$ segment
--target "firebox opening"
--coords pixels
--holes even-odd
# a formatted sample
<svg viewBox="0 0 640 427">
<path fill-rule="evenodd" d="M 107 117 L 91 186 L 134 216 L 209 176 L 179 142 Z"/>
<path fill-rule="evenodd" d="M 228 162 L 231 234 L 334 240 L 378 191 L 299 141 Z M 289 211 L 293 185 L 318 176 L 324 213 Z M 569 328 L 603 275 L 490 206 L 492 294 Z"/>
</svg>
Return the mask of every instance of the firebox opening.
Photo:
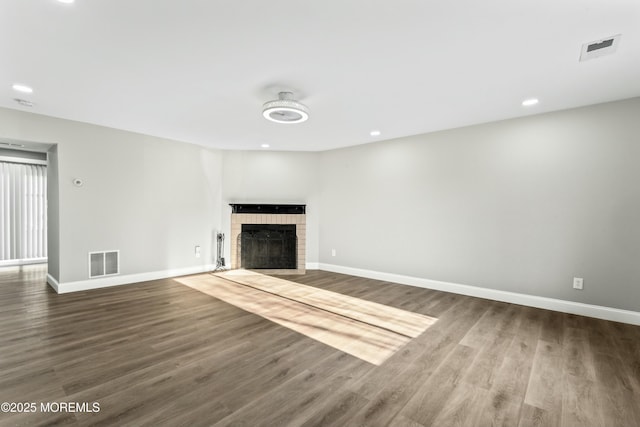
<svg viewBox="0 0 640 427">
<path fill-rule="evenodd" d="M 297 249 L 296 224 L 242 224 L 241 232 L 238 240 L 241 248 L 241 268 L 250 269 L 297 269 Z"/>
</svg>

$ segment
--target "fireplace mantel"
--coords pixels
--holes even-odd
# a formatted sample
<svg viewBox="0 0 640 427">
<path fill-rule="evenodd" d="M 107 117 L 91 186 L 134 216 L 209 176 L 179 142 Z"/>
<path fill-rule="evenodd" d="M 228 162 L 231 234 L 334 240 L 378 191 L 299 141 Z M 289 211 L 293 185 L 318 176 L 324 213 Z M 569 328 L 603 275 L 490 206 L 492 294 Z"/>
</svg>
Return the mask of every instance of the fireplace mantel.
<svg viewBox="0 0 640 427">
<path fill-rule="evenodd" d="M 294 204 L 238 204 L 232 203 L 231 205 L 233 214 L 295 214 L 304 215 L 306 212 L 306 205 Z"/>
</svg>

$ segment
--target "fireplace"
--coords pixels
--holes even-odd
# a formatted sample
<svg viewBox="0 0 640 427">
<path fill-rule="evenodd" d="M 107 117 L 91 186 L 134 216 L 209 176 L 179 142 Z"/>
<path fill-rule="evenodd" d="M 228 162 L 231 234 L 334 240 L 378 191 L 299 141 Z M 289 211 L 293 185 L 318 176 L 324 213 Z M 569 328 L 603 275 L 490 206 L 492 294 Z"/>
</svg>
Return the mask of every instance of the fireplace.
<svg viewBox="0 0 640 427">
<path fill-rule="evenodd" d="M 232 204 L 230 244 L 231 248 L 231 268 L 256 269 L 263 273 L 292 274 L 304 274 L 306 259 L 306 205 L 243 204 Z"/>
</svg>

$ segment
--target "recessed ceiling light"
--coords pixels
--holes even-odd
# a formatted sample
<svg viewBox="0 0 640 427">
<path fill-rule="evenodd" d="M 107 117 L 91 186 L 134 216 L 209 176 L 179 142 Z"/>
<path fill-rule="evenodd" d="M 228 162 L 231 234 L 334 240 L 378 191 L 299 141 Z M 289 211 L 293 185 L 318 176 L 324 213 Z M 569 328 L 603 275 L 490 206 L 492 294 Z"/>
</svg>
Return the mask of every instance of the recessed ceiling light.
<svg viewBox="0 0 640 427">
<path fill-rule="evenodd" d="M 25 93 L 32 93 L 33 91 L 34 90 L 30 87 L 22 84 L 13 84 L 12 88 L 16 91 L 22 92 Z"/>
<path fill-rule="evenodd" d="M 23 106 L 29 107 L 33 107 L 33 102 L 23 99 L 18 98 L 14 98 L 14 101 L 18 103 Z"/>
<path fill-rule="evenodd" d="M 74 3 L 75 0 L 58 0 L 58 2 L 68 4 Z"/>
<path fill-rule="evenodd" d="M 371 136 L 380 136 L 381 134 L 382 133 L 378 130 L 372 130 L 370 133 Z"/>
<path fill-rule="evenodd" d="M 271 146 L 268 144 L 261 144 L 261 147 L 264 148 L 268 148 Z"/>
<path fill-rule="evenodd" d="M 538 104 L 539 100 L 535 98 L 531 98 L 524 101 L 522 103 L 523 106 L 532 106 Z"/>
</svg>

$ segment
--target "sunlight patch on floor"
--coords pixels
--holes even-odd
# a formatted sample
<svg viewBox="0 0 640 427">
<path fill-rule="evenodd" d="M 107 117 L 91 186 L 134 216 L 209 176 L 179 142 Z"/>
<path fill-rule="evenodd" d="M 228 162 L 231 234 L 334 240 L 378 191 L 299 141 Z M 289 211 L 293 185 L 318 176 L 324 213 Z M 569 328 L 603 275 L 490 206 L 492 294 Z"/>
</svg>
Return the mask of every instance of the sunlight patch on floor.
<svg viewBox="0 0 640 427">
<path fill-rule="evenodd" d="M 334 292 L 281 279 L 246 270 L 233 270 L 227 272 L 189 276 L 175 279 L 180 283 L 274 322 L 328 345 L 371 363 L 379 365 L 412 339 L 422 333 L 438 319 Z"/>
</svg>

